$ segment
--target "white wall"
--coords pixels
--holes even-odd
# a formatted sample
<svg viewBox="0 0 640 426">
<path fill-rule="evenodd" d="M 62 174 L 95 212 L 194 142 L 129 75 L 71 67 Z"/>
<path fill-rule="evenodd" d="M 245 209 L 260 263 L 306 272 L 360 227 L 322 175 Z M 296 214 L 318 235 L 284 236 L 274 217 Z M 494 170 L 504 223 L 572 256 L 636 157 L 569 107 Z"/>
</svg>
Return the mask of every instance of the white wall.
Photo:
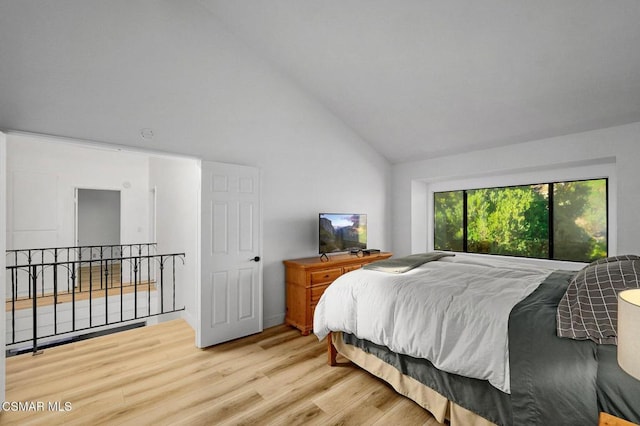
<svg viewBox="0 0 640 426">
<path fill-rule="evenodd" d="M 282 323 L 285 310 L 285 292 L 283 259 L 317 255 L 317 214 L 322 211 L 354 211 L 368 214 L 369 247 L 391 250 L 389 229 L 389 198 L 390 164 L 365 141 L 318 101 L 299 89 L 294 81 L 266 62 L 216 22 L 207 11 L 196 3 L 115 1 L 104 7 L 78 2 L 53 5 L 29 3 L 22 7 L 7 6 L 12 18 L 3 29 L 15 42 L 4 45 L 8 57 L 22 57 L 25 51 L 46 65 L 34 67 L 30 61 L 9 61 L 1 80 L 10 96 L 22 105 L 38 105 L 31 109 L 0 108 L 0 128 L 76 138 L 185 155 L 207 160 L 253 166 L 262 170 L 264 234 L 264 327 Z M 141 138 L 140 129 L 149 127 L 155 131 L 153 139 Z"/>
<path fill-rule="evenodd" d="M 318 255 L 318 212 L 355 212 L 368 214 L 368 247 L 390 250 L 388 184 L 390 177 L 390 165 L 331 116 L 319 113 L 310 104 L 305 111 L 307 116 L 303 118 L 309 128 L 303 131 L 296 129 L 293 123 L 291 128 L 284 125 L 280 131 L 282 136 L 253 135 L 251 139 L 255 141 L 264 140 L 257 152 L 251 153 L 239 146 L 238 151 L 247 158 L 246 164 L 255 165 L 263 170 L 264 254 L 264 327 L 284 322 L 285 307 L 284 259 Z M 220 161 L 229 162 L 227 158 L 213 158 Z"/>
<path fill-rule="evenodd" d="M 176 294 L 176 305 L 185 307 L 184 317 L 195 329 L 197 314 L 197 301 L 196 296 L 199 267 L 197 260 L 198 252 L 197 237 L 199 214 L 198 205 L 200 182 L 200 170 L 198 161 L 191 159 L 186 159 L 151 156 L 149 160 L 149 180 L 150 188 L 155 190 L 156 195 L 155 204 L 156 217 L 155 224 L 156 231 L 157 253 L 185 253 L 185 264 L 177 263 L 176 274 L 176 281 L 180 286 L 181 290 Z M 167 286 L 164 290 L 166 300 L 171 298 L 171 288 Z"/>
<path fill-rule="evenodd" d="M 7 217 L 8 238 L 7 247 L 11 249 L 75 246 L 75 188 L 121 190 L 121 220 L 120 240 L 122 244 L 148 242 L 148 161 L 146 155 L 77 144 L 55 138 L 10 133 L 7 140 L 8 172 Z"/>
<path fill-rule="evenodd" d="M 396 254 L 406 254 L 432 248 L 429 194 L 433 189 L 477 184 L 483 186 L 537 182 L 540 178 L 550 180 L 610 176 L 610 254 L 640 253 L 640 224 L 637 219 L 640 207 L 640 171 L 638 164 L 640 157 L 640 123 L 627 125 L 530 142 L 502 148 L 498 148 L 416 162 L 395 165 L 393 171 L 393 246 Z"/>
<path fill-rule="evenodd" d="M 0 306 L 5 306 L 5 300 L 6 276 L 5 272 L 6 262 L 4 254 L 6 249 L 6 187 L 6 135 L 0 131 L 0 254 L 3 254 L 0 258 L 0 271 L 4 271 L 0 275 Z M 5 401 L 5 387 L 6 383 L 5 378 L 5 351 L 0 349 L 0 401 Z M 5 348 L 5 323 L 0 320 L 0 348 Z"/>
</svg>

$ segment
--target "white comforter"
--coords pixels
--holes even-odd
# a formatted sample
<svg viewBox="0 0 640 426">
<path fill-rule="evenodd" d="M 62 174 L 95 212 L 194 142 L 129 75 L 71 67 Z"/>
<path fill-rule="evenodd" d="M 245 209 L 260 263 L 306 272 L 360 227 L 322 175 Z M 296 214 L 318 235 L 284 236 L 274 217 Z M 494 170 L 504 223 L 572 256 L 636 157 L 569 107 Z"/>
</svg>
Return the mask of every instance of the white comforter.
<svg viewBox="0 0 640 426">
<path fill-rule="evenodd" d="M 330 331 L 344 331 L 375 343 L 386 346 L 395 352 L 429 360 L 438 368 L 447 372 L 488 381 L 503 392 L 510 393 L 508 338 L 508 318 L 513 307 L 535 290 L 551 271 L 502 261 L 492 261 L 487 264 L 455 257 L 427 263 L 404 274 L 394 274 L 368 270 L 357 270 L 342 276 L 329 286 L 316 307 L 314 319 L 314 332 L 321 341 Z"/>
</svg>

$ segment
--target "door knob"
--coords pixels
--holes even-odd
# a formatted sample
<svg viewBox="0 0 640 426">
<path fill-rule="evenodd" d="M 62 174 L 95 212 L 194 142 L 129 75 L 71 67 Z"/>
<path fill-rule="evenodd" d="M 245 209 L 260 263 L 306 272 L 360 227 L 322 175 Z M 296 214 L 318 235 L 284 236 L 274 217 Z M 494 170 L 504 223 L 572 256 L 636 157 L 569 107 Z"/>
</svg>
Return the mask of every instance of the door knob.
<svg viewBox="0 0 640 426">
<path fill-rule="evenodd" d="M 255 256 L 255 257 L 248 259 L 251 261 L 259 262 L 260 261 L 260 257 L 259 256 Z"/>
</svg>

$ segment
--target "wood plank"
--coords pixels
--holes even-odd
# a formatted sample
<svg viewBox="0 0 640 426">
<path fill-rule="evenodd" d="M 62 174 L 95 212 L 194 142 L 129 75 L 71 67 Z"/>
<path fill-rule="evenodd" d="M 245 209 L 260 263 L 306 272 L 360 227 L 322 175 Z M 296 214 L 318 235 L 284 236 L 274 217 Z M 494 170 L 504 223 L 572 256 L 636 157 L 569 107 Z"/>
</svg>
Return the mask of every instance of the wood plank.
<svg viewBox="0 0 640 426">
<path fill-rule="evenodd" d="M 253 425 L 258 424 L 421 424 L 439 426 L 427 412 L 411 401 L 394 392 L 389 386 L 348 362 L 332 367 L 326 366 L 326 342 L 319 342 L 314 335 L 304 336 L 286 325 L 273 327 L 261 333 L 205 349 L 196 349 L 194 332 L 182 319 L 140 328 L 48 349 L 41 355 L 24 354 L 7 359 L 7 401 L 26 401 L 71 403 L 71 412 L 40 411 L 5 411 L 0 414 L 0 424 L 123 424 Z"/>
<path fill-rule="evenodd" d="M 445 424 L 437 422 L 428 412 L 407 398 L 396 401 L 393 407 L 385 411 L 385 414 L 372 424 L 372 426 L 376 426 L 399 425 L 403 424 L 412 425 L 437 426 L 446 426 Z"/>
<path fill-rule="evenodd" d="M 105 296 L 105 292 L 110 296 L 118 296 L 135 292 L 156 291 L 156 285 L 154 281 L 149 282 L 145 281 L 136 284 L 132 283 L 123 283 L 121 292 L 119 283 L 114 285 L 106 290 L 95 285 L 90 293 L 88 288 L 81 291 L 70 292 L 64 291 L 58 292 L 57 301 L 58 304 L 65 303 L 71 303 L 75 296 L 75 301 L 89 300 L 90 296 L 94 300 Z M 33 299 L 26 297 L 15 299 L 15 303 L 8 299 L 5 304 L 5 308 L 6 312 L 12 312 L 12 309 L 18 310 L 29 309 L 33 308 Z M 39 295 L 36 299 L 37 307 L 48 306 L 53 305 L 56 300 L 53 294 Z"/>
</svg>

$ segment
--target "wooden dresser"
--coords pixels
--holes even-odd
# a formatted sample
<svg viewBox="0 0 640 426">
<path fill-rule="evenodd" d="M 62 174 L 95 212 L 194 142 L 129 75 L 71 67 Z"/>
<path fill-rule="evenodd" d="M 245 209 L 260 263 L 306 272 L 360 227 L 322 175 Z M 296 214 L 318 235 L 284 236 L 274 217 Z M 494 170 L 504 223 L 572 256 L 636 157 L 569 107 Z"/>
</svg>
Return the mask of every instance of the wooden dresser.
<svg viewBox="0 0 640 426">
<path fill-rule="evenodd" d="M 636 424 L 631 422 L 614 416 L 604 412 L 600 412 L 598 426 L 639 426 Z"/>
<path fill-rule="evenodd" d="M 361 257 L 348 254 L 330 256 L 328 261 L 321 261 L 320 256 L 298 259 L 284 260 L 286 283 L 286 323 L 299 329 L 303 335 L 308 335 L 313 329 L 313 314 L 316 306 L 325 289 L 339 276 L 350 271 L 361 268 L 365 264 L 391 257 L 393 253 L 385 252 L 367 255 Z"/>
</svg>

